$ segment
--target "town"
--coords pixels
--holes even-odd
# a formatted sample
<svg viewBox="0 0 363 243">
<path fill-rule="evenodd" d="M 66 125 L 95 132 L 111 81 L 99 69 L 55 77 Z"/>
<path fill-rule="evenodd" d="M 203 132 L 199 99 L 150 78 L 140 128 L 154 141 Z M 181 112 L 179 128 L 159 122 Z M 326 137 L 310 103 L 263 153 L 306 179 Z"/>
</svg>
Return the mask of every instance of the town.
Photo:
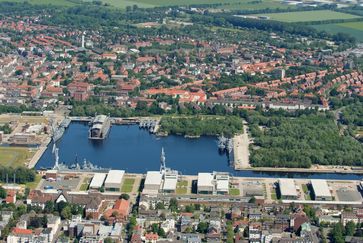
<svg viewBox="0 0 363 243">
<path fill-rule="evenodd" d="M 61 0 L 58 4 L 40 4 L 36 1 L 10 2 L 0 0 L 0 200 L 0 239 L 5 242 L 226 242 L 278 243 L 363 242 L 363 105 L 363 43 L 361 29 L 363 9 L 359 1 L 264 1 L 183 4 L 139 3 L 121 8 L 108 1 Z"/>
</svg>

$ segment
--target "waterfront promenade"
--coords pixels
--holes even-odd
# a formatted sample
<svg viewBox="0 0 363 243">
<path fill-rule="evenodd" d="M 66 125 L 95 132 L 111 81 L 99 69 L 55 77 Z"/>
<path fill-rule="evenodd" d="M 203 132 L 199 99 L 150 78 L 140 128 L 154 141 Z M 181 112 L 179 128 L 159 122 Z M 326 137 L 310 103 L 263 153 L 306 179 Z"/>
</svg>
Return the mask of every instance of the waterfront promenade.
<svg viewBox="0 0 363 243">
<path fill-rule="evenodd" d="M 233 143 L 234 149 L 233 147 L 234 163 L 234 168 L 235 170 L 239 170 L 251 168 L 251 166 L 249 162 L 249 154 L 250 156 L 249 149 L 250 141 L 248 135 L 248 127 L 246 122 L 244 122 L 243 126 L 243 130 L 244 130 L 243 134 L 238 135 L 233 138 Z"/>
</svg>

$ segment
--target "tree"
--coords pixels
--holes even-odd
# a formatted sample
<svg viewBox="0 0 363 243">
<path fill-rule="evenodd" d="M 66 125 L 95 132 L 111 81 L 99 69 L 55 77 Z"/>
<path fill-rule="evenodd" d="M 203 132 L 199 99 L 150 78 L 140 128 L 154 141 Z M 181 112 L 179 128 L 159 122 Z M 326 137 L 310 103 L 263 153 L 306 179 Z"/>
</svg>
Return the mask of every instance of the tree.
<svg viewBox="0 0 363 243">
<path fill-rule="evenodd" d="M 208 227 L 208 223 L 203 221 L 199 223 L 197 227 L 197 232 L 204 234 L 207 232 Z"/>
<path fill-rule="evenodd" d="M 176 198 L 171 198 L 169 204 L 169 209 L 173 212 L 177 212 L 178 208 L 178 202 Z"/>
<path fill-rule="evenodd" d="M 356 226 L 354 222 L 352 221 L 350 221 L 346 224 L 345 229 L 345 235 L 348 236 L 353 236 L 355 232 Z"/>
<path fill-rule="evenodd" d="M 121 198 L 119 199 L 129 200 L 130 196 L 128 194 L 124 193 L 122 194 L 121 194 L 119 198 Z"/>
<path fill-rule="evenodd" d="M 343 234 L 343 225 L 340 223 L 336 223 L 338 224 L 335 224 L 331 232 L 332 240 L 333 243 L 343 243 L 345 242 Z"/>
<path fill-rule="evenodd" d="M 113 243 L 114 241 L 110 238 L 108 237 L 104 239 L 104 243 Z"/>
<path fill-rule="evenodd" d="M 165 238 L 166 236 L 166 234 L 163 228 L 159 227 L 158 231 L 157 232 L 158 236 L 162 237 L 160 238 Z"/>
<path fill-rule="evenodd" d="M 234 231 L 232 225 L 233 224 L 229 221 L 227 224 L 227 243 L 233 243 L 234 241 Z"/>
<path fill-rule="evenodd" d="M 61 212 L 61 217 L 64 219 L 70 219 L 72 216 L 71 207 L 69 206 L 67 206 L 63 208 Z"/>
<path fill-rule="evenodd" d="M 54 210 L 54 202 L 52 201 L 48 201 L 45 203 L 44 212 L 45 213 L 52 213 Z"/>
<path fill-rule="evenodd" d="M 155 207 L 155 209 L 158 209 L 156 210 L 161 209 L 165 209 L 165 207 L 163 203 L 162 202 L 158 202 Z"/>
<path fill-rule="evenodd" d="M 252 204 L 256 203 L 256 199 L 253 195 L 248 202 L 250 203 L 254 203 Z"/>
<path fill-rule="evenodd" d="M 0 198 L 4 199 L 5 197 L 6 199 L 7 194 L 6 190 L 2 187 L 0 187 Z"/>
</svg>

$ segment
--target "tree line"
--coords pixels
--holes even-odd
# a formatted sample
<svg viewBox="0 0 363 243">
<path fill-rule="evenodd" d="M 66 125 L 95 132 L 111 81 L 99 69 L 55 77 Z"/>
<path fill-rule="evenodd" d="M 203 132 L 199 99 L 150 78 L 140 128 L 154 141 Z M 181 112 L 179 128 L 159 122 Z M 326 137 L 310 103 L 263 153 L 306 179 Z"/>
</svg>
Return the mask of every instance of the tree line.
<svg viewBox="0 0 363 243">
<path fill-rule="evenodd" d="M 223 135 L 231 138 L 234 134 L 242 132 L 243 126 L 242 121 L 239 117 L 233 116 L 226 116 L 224 117 L 164 117 L 161 119 L 160 126 L 161 132 L 165 132 L 169 134 L 174 134 L 191 136 L 212 135 Z"/>
<path fill-rule="evenodd" d="M 320 114 L 303 115 L 295 118 L 276 116 L 267 117 L 263 116 L 256 116 L 249 117 L 250 129 L 252 136 L 254 139 L 254 144 L 251 148 L 251 154 L 250 158 L 251 162 L 254 166 L 279 167 L 294 167 L 309 168 L 312 164 L 331 165 L 363 166 L 363 145 L 357 141 L 348 136 L 340 135 L 338 126 L 335 124 L 331 114 L 320 113 Z"/>
</svg>

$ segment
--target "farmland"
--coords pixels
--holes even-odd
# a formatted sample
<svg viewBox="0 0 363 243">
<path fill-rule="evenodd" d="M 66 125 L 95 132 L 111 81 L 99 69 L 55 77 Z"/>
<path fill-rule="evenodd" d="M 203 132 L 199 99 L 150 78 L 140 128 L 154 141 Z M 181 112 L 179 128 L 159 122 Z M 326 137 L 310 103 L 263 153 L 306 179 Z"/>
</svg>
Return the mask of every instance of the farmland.
<svg viewBox="0 0 363 243">
<path fill-rule="evenodd" d="M 246 0 L 239 1 L 241 0 L 162 0 L 158 1 L 146 0 L 102 0 L 102 2 L 109 5 L 114 7 L 123 9 L 129 6 L 137 5 L 138 7 L 145 8 L 165 6 L 189 5 L 206 4 L 220 4 L 219 8 L 229 9 L 233 10 L 242 9 L 251 9 L 279 8 L 281 9 L 286 8 L 291 6 L 281 4 L 279 1 L 273 0 L 264 0 L 260 1 Z M 29 0 L 28 2 L 32 4 L 50 4 L 60 6 L 64 6 L 68 7 L 78 5 L 77 1 L 69 0 L 60 0 L 56 1 L 50 0 Z M 22 0 L 12 0 L 15 2 L 22 2 Z M 92 2 L 92 0 L 84 0 L 84 2 Z M 10 0 L 0 0 L 1 1 L 8 1 Z"/>
<path fill-rule="evenodd" d="M 316 25 L 311 26 L 315 28 L 318 30 L 326 31 L 333 34 L 339 33 L 339 32 L 348 34 L 360 41 L 363 41 L 363 22 L 348 22 L 346 23 L 327 24 L 317 25 Z"/>
<path fill-rule="evenodd" d="M 217 7 L 218 8 L 222 9 L 239 10 L 257 10 L 270 8 L 271 9 L 277 8 L 282 9 L 293 8 L 297 8 L 294 6 L 289 5 L 285 4 L 282 4 L 280 1 L 272 0 L 255 1 L 249 0 L 244 0 L 234 3 L 227 3 Z"/>
<path fill-rule="evenodd" d="M 347 19 L 351 19 L 360 18 L 360 16 L 337 12 L 329 10 L 319 10 L 317 11 L 306 11 L 292 12 L 276 13 L 268 14 L 264 14 L 262 15 L 268 17 L 272 20 L 273 20 L 292 23 L 293 22 L 302 22 L 321 21 L 330 20 Z"/>
<path fill-rule="evenodd" d="M 46 5 L 49 4 L 59 6 L 64 6 L 68 7 L 76 5 L 76 2 L 74 2 L 67 0 L 56 0 L 58 1 L 50 0 L 28 0 L 27 2 L 31 4 L 42 4 Z M 0 2 L 25 2 L 22 0 L 0 0 Z"/>
</svg>

